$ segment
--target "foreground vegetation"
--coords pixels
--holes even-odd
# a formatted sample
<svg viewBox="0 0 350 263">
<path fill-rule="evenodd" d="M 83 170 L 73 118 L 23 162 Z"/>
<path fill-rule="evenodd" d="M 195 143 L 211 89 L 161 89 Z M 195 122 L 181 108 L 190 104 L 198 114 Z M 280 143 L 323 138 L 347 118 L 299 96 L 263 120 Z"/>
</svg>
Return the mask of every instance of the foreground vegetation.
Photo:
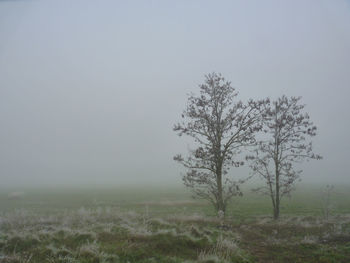
<svg viewBox="0 0 350 263">
<path fill-rule="evenodd" d="M 333 207 L 328 219 L 323 217 L 319 188 L 303 188 L 289 200 L 285 200 L 285 205 L 282 209 L 282 218 L 277 222 L 271 218 L 269 200 L 249 193 L 245 198 L 235 200 L 229 209 L 228 216 L 224 219 L 218 218 L 210 205 L 190 199 L 188 193 L 178 189 L 124 189 L 28 191 L 15 198 L 8 198 L 9 191 L 2 191 L 0 198 L 0 262 L 80 262 L 84 263 L 103 262 L 262 262 L 350 262 L 350 194 L 347 187 L 340 188 L 332 197 Z"/>
</svg>

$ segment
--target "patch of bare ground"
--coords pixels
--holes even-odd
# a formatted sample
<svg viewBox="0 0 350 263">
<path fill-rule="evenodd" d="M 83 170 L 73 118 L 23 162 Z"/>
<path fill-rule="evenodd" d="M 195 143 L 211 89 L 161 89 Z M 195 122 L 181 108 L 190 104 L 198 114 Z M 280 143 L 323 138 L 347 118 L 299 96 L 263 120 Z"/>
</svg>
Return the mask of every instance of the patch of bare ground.
<svg viewBox="0 0 350 263">
<path fill-rule="evenodd" d="M 346 263 L 350 262 L 350 217 L 347 215 L 342 215 L 325 220 L 315 217 L 296 217 L 292 218 L 288 217 L 275 221 L 266 217 L 257 219 L 255 222 L 241 225 L 235 227 L 235 231 L 241 236 L 240 246 L 245 250 L 250 252 L 259 263 L 284 262 L 329 262 Z"/>
</svg>

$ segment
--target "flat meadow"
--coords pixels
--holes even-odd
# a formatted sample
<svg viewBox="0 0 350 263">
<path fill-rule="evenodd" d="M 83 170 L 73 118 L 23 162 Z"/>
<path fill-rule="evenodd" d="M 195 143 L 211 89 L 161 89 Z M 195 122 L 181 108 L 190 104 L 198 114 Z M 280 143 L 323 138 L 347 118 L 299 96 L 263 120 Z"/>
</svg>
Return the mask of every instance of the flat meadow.
<svg viewBox="0 0 350 263">
<path fill-rule="evenodd" d="M 329 197 L 328 216 L 324 214 L 324 195 L 320 186 L 300 185 L 290 198 L 283 199 L 281 207 L 281 218 L 277 222 L 272 219 L 272 208 L 269 198 L 250 192 L 247 185 L 243 197 L 234 198 L 229 207 L 225 218 L 219 218 L 210 204 L 204 201 L 192 199 L 190 194 L 184 187 L 154 186 L 128 186 L 118 187 L 43 189 L 25 189 L 20 192 L 9 189 L 0 190 L 0 262 L 59 262 L 63 263 L 78 262 L 84 263 L 113 262 L 274 262 L 350 262 L 350 186 L 336 186 Z"/>
</svg>

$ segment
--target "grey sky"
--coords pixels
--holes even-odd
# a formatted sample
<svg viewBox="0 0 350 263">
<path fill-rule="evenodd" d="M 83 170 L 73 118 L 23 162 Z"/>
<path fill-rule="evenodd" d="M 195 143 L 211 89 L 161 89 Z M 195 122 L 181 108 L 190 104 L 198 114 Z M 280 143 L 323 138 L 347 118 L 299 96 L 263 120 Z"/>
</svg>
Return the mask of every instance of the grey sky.
<svg viewBox="0 0 350 263">
<path fill-rule="evenodd" d="M 0 1 L 0 177 L 2 185 L 103 184 L 166 182 L 180 182 L 180 167 L 171 160 L 176 152 L 186 153 L 186 142 L 172 131 L 173 124 L 178 120 L 186 101 L 186 93 L 196 92 L 206 73 L 214 71 L 222 73 L 239 90 L 241 99 L 286 95 L 301 95 L 308 111 L 320 131 L 315 142 L 315 151 L 323 155 L 325 160 L 304 164 L 303 180 L 308 182 L 331 181 L 350 182 L 348 169 L 350 114 L 349 98 L 350 92 L 350 2 L 329 0 L 271 1 L 37 1 L 19 1 Z M 241 169 L 238 174 L 243 175 L 248 170 Z"/>
</svg>

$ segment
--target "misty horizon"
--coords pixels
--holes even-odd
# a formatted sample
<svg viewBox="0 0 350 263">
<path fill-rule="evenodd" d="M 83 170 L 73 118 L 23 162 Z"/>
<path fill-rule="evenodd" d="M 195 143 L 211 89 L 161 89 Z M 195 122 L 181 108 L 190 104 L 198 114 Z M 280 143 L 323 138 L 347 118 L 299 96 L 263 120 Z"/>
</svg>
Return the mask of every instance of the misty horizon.
<svg viewBox="0 0 350 263">
<path fill-rule="evenodd" d="M 301 179 L 307 184 L 350 184 L 347 160 L 350 144 L 347 131 L 350 127 L 350 105 L 346 100 L 350 94 L 350 1 L 292 1 L 288 2 L 270 1 L 236 2 L 226 1 L 216 3 L 208 1 L 146 2 L 120 2 L 66 1 L 52 2 L 34 1 L 0 1 L 0 119 L 2 126 L 0 133 L 0 175 L 2 187 L 105 185 L 181 185 L 181 173 L 185 170 L 172 160 L 176 153 L 186 153 L 191 141 L 178 137 L 172 127 L 179 121 L 189 93 L 197 94 L 206 74 L 213 72 L 221 73 L 239 92 L 238 99 L 245 101 L 269 97 L 274 99 L 284 94 L 288 96 L 302 96 L 301 102 L 317 127 L 317 135 L 313 140 L 315 152 L 325 157 L 320 161 L 303 163 Z M 230 169 L 230 175 L 237 179 L 250 175 L 248 167 Z"/>
</svg>

